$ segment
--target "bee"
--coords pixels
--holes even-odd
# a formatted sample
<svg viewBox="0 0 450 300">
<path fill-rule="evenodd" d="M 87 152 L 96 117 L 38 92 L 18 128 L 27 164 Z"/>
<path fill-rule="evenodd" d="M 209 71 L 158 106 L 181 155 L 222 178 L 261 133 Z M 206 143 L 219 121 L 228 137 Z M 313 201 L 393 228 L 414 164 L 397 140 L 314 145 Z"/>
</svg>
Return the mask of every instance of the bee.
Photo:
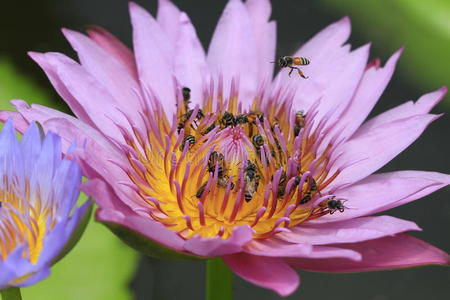
<svg viewBox="0 0 450 300">
<path fill-rule="evenodd" d="M 191 135 L 188 135 L 184 137 L 183 141 L 180 146 L 180 150 L 183 151 L 185 146 L 185 143 L 188 142 L 189 144 L 189 150 L 194 145 L 196 140 L 195 141 L 195 137 Z"/>
<path fill-rule="evenodd" d="M 229 176 L 225 175 L 222 175 L 222 176 L 218 178 L 218 186 L 225 188 L 227 187 L 229 180 Z M 232 181 L 230 185 L 230 190 L 233 190 L 235 186 L 235 185 Z"/>
<path fill-rule="evenodd" d="M 258 188 L 260 177 L 257 172 L 257 165 L 249 161 L 247 161 L 247 165 L 244 171 L 245 195 L 244 193 L 244 197 L 246 202 L 247 202 L 251 201 Z"/>
<path fill-rule="evenodd" d="M 307 79 L 308 77 L 304 75 L 304 73 L 297 67 L 292 66 L 295 65 L 306 65 L 310 64 L 310 62 L 307 58 L 301 57 L 284 56 L 279 58 L 278 57 L 277 64 L 282 68 L 290 68 L 289 77 L 292 73 L 294 69 L 297 70 L 299 75 L 303 78 Z"/>
<path fill-rule="evenodd" d="M 201 198 L 206 188 L 207 183 L 206 182 L 197 190 L 196 195 L 197 198 Z"/>
<path fill-rule="evenodd" d="M 295 122 L 294 131 L 294 135 L 297 136 L 299 135 L 300 131 L 304 126 L 305 128 L 305 115 L 303 111 L 298 111 L 295 116 Z"/>
<path fill-rule="evenodd" d="M 220 122 L 224 128 L 230 126 L 235 126 L 236 124 L 236 120 L 233 114 L 229 112 L 225 112 L 222 117 L 220 121 Z"/>
<path fill-rule="evenodd" d="M 183 86 L 182 91 L 183 100 L 185 104 L 189 104 L 190 103 L 191 91 L 188 87 L 184 87 Z"/>
<path fill-rule="evenodd" d="M 318 189 L 316 181 L 312 178 L 310 179 L 312 180 L 310 188 L 305 194 L 300 201 L 300 204 L 304 204 L 312 200 L 312 194 L 316 192 Z M 296 176 L 294 181 L 294 185 L 297 186 L 299 185 L 301 180 L 301 176 Z M 308 182 L 308 179 L 306 179 L 305 182 Z"/>
<path fill-rule="evenodd" d="M 239 114 L 241 115 L 237 115 L 235 119 L 236 124 L 245 124 L 249 122 L 247 115 L 248 114 Z"/>
<path fill-rule="evenodd" d="M 330 214 L 332 214 L 338 210 L 342 213 L 345 209 L 346 208 L 341 200 L 337 200 L 333 197 L 329 199 L 328 199 L 326 203 L 326 207 L 328 208 Z"/>
<path fill-rule="evenodd" d="M 255 112 L 251 112 L 246 115 L 247 117 L 248 122 L 252 124 L 256 124 L 256 119 L 260 119 L 259 120 L 262 124 L 264 120 L 264 115 L 263 113 Z"/>
<path fill-rule="evenodd" d="M 252 142 L 256 149 L 259 151 L 260 147 L 264 145 L 264 139 L 262 135 L 261 134 L 257 134 L 252 137 Z"/>
<path fill-rule="evenodd" d="M 203 131 L 202 130 L 201 135 L 205 135 L 212 131 L 215 127 L 215 124 L 214 123 L 212 124 Z"/>
<path fill-rule="evenodd" d="M 283 170 L 280 177 L 278 185 L 277 198 L 281 198 L 284 197 L 286 188 L 286 181 L 287 179 L 286 172 Z"/>
<path fill-rule="evenodd" d="M 208 172 L 213 172 L 214 174 L 216 165 L 218 166 L 218 175 L 220 178 L 223 174 L 223 172 L 225 167 L 224 156 L 222 153 L 215 151 L 213 151 L 210 155 L 208 161 Z"/>
<path fill-rule="evenodd" d="M 225 166 L 224 156 L 221 152 L 213 151 L 210 155 L 208 161 L 208 172 L 213 173 L 215 172 L 216 164 L 218 167 L 218 186 L 225 188 L 226 188 L 230 177 L 224 174 Z M 231 190 L 233 190 L 235 186 L 233 182 L 231 182 Z"/>
</svg>

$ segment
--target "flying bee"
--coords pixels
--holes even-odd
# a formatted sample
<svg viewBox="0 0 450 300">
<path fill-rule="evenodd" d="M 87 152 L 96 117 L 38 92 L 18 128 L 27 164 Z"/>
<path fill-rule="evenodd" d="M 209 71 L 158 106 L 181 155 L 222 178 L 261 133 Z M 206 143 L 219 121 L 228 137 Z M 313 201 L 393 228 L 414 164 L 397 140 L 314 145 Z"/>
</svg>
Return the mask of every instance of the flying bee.
<svg viewBox="0 0 450 300">
<path fill-rule="evenodd" d="M 299 135 L 300 131 L 304 126 L 305 128 L 305 115 L 303 111 L 298 111 L 295 116 L 295 122 L 294 131 L 294 135 L 297 136 Z"/>
<path fill-rule="evenodd" d="M 284 56 L 279 58 L 278 57 L 277 64 L 282 68 L 289 68 L 291 69 L 288 74 L 290 77 L 294 69 L 297 70 L 299 75 L 303 78 L 307 79 L 308 77 L 304 75 L 304 74 L 298 67 L 294 67 L 294 65 L 306 65 L 310 64 L 310 62 L 307 58 L 301 57 Z"/>
<path fill-rule="evenodd" d="M 183 151 L 186 143 L 187 141 L 189 144 L 189 150 L 194 145 L 196 140 L 195 141 L 195 137 L 191 135 L 188 135 L 184 137 L 183 141 L 180 146 L 180 150 Z"/>
<path fill-rule="evenodd" d="M 249 161 L 247 161 L 247 165 L 245 169 L 244 170 L 244 176 L 245 190 L 244 197 L 246 202 L 247 202 L 251 201 L 258 188 L 260 177 L 257 172 L 257 165 Z"/>
<path fill-rule="evenodd" d="M 225 112 L 220 120 L 220 122 L 224 129 L 225 128 L 230 126 L 234 126 L 236 125 L 236 121 L 235 117 L 232 113 L 228 112 Z"/>
<path fill-rule="evenodd" d="M 331 197 L 331 198 L 327 200 L 326 204 L 326 208 L 328 208 L 330 214 L 332 214 L 337 211 L 339 210 L 341 213 L 344 212 L 345 208 L 346 208 L 341 200 L 336 200 L 335 197 Z"/>
</svg>

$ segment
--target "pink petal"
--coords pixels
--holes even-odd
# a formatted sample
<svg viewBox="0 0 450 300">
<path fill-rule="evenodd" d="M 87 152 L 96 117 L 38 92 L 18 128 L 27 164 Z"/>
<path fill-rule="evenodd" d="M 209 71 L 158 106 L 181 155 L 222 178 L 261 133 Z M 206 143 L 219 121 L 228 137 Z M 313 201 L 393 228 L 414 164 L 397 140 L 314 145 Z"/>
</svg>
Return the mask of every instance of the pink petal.
<svg viewBox="0 0 450 300">
<path fill-rule="evenodd" d="M 98 26 L 90 26 L 87 31 L 88 34 L 91 38 L 95 42 L 106 51 L 115 58 L 127 69 L 130 76 L 137 81 L 138 80 L 137 69 L 134 57 L 134 55 L 131 50 L 120 41 L 114 36 L 110 33 L 104 29 Z"/>
<path fill-rule="evenodd" d="M 95 78 L 102 86 L 108 90 L 113 97 L 111 105 L 115 102 L 132 120 L 139 120 L 139 113 L 142 109 L 137 93 L 139 90 L 139 86 L 137 82 L 127 71 L 125 67 L 90 39 L 84 35 L 80 33 L 66 29 L 62 30 L 67 39 L 78 54 L 81 64 L 85 70 Z"/>
<path fill-rule="evenodd" d="M 226 240 L 219 237 L 209 238 L 205 238 L 198 236 L 196 236 L 186 241 L 184 248 L 185 250 L 197 255 L 211 257 L 226 255 L 241 252 L 242 250 L 242 246 L 252 240 L 253 231 L 250 227 L 246 225 L 247 226 L 240 226 L 235 228 L 231 237 Z"/>
<path fill-rule="evenodd" d="M 114 137 L 121 141 L 122 135 L 114 123 L 115 121 L 126 128 L 130 127 L 122 114 L 117 109 L 114 99 L 109 90 L 104 87 L 92 76 L 77 63 L 65 56 L 58 53 L 51 53 L 41 54 L 33 53 L 33 58 L 38 58 L 46 61 L 46 65 L 43 67 L 51 72 L 58 78 L 60 83 L 70 95 L 69 99 L 64 98 L 71 108 L 75 107 L 75 112 L 80 119 L 88 123 L 94 123 L 96 127 L 106 135 Z M 79 106 L 87 116 L 78 114 Z"/>
<path fill-rule="evenodd" d="M 29 125 L 29 123 L 20 113 L 13 111 L 2 111 L 4 110 L 0 111 L 0 122 L 4 123 L 10 118 L 13 120 L 14 128 L 20 132 L 22 133 L 25 132 Z"/>
<path fill-rule="evenodd" d="M 101 209 L 106 210 L 118 211 L 125 215 L 132 215 L 133 211 L 120 200 L 114 192 L 110 185 L 104 181 L 99 179 L 91 179 L 86 182 L 84 182 L 80 185 L 79 189 L 83 192 L 92 197 Z"/>
<path fill-rule="evenodd" d="M 225 97 L 229 96 L 231 82 L 233 78 L 239 79 L 239 98 L 245 109 L 252 102 L 256 93 L 258 76 L 256 68 L 249 67 L 249 62 L 255 61 L 255 53 L 257 53 L 255 37 L 252 30 L 252 21 L 244 4 L 239 0 L 230 0 L 225 8 L 213 35 L 208 52 L 207 60 L 211 70 L 212 75 L 216 78 L 221 74 L 223 75 L 224 85 L 224 93 Z"/>
<path fill-rule="evenodd" d="M 55 90 L 64 100 L 68 105 L 73 113 L 80 119 L 91 126 L 95 126 L 94 124 L 88 115 L 85 109 L 71 93 L 67 88 L 65 83 L 61 79 L 57 72 L 56 68 L 51 65 L 46 54 L 33 52 L 28 52 L 29 56 L 43 69 Z"/>
<path fill-rule="evenodd" d="M 171 1 L 167 0 L 159 0 L 158 3 L 157 17 L 157 21 L 160 26 L 164 31 L 171 42 L 175 44 L 175 43 L 179 37 L 180 31 L 180 27 L 179 20 L 181 12 Z"/>
<path fill-rule="evenodd" d="M 415 102 L 410 101 L 398 106 L 383 113 L 371 119 L 362 125 L 355 134 L 354 137 L 357 137 L 365 134 L 372 129 L 383 125 L 393 121 L 418 115 L 423 114 L 429 113 L 433 107 L 439 103 L 444 97 L 447 92 L 447 87 L 443 87 L 435 91 L 422 96 Z"/>
<path fill-rule="evenodd" d="M 332 132 L 335 133 L 340 132 L 340 136 L 349 138 L 362 123 L 375 105 L 389 82 L 395 69 L 396 64 L 402 52 L 402 48 L 389 58 L 389 59 L 384 67 L 380 69 L 375 67 L 370 68 L 364 72 L 363 76 L 351 101 L 340 118 L 339 126 Z"/>
<path fill-rule="evenodd" d="M 420 115 L 398 120 L 391 122 L 380 127 L 375 128 L 364 135 L 351 139 L 337 148 L 335 153 L 338 155 L 342 153 L 335 163 L 330 173 L 333 174 L 338 168 L 343 167 L 353 162 L 358 162 L 345 168 L 335 180 L 331 183 L 330 188 L 356 182 L 371 174 L 386 164 L 416 140 L 430 123 L 435 120 L 438 116 L 428 114 L 424 115 Z"/>
<path fill-rule="evenodd" d="M 334 77 L 321 92 L 321 100 L 317 109 L 318 113 L 314 120 L 317 125 L 325 116 L 330 119 L 329 122 L 333 122 L 344 111 L 354 94 L 359 85 L 367 64 L 370 48 L 370 43 L 338 58 L 335 64 L 338 69 L 328 68 L 327 72 L 332 73 L 332 77 Z M 330 118 L 328 114 L 331 110 L 333 118 Z M 324 66 L 319 63 L 318 62 L 318 68 Z M 304 93 L 301 89 L 298 93 Z M 321 79 L 312 79 L 316 81 Z"/>
<path fill-rule="evenodd" d="M 399 234 L 399 235 L 372 240 L 359 243 L 338 245 L 342 247 L 362 253 L 362 260 L 358 262 L 339 258 L 327 259 L 318 259 L 312 260 L 300 258 L 298 259 L 285 259 L 292 266 L 299 269 L 322 272 L 355 272 L 381 270 L 403 268 L 433 264 L 446 265 L 450 265 L 450 258 L 448 254 L 437 248 L 425 242 L 405 234 Z"/>
<path fill-rule="evenodd" d="M 273 290 L 281 296 L 287 296 L 293 293 L 298 288 L 300 281 L 298 274 L 287 264 L 282 259 L 269 257 L 256 256 L 243 253 L 238 253 L 236 254 L 228 255 L 223 257 L 224 262 L 237 274 L 244 279 L 256 285 Z"/>
<path fill-rule="evenodd" d="M 278 234 L 279 238 L 292 243 L 308 243 L 314 245 L 321 245 L 343 243 L 352 243 L 375 239 L 411 230 L 420 230 L 420 228 L 413 222 L 403 220 L 389 216 L 374 216 L 372 217 L 362 217 L 339 222 L 320 224 L 307 224 L 291 228 L 291 232 L 282 232 Z"/>
<path fill-rule="evenodd" d="M 357 183 L 343 188 L 336 191 L 336 195 L 340 198 L 349 199 L 345 204 L 348 208 L 342 213 L 336 213 L 324 216 L 310 222 L 312 223 L 323 223 L 347 220 L 361 216 L 370 215 L 396 207 L 425 196 L 449 184 L 450 184 L 450 175 L 442 174 L 436 172 L 414 171 L 401 171 L 388 173 L 371 175 Z"/>
<path fill-rule="evenodd" d="M 274 238 L 263 240 L 254 240 L 244 246 L 244 251 L 247 253 L 258 256 L 275 257 L 296 257 L 319 258 L 338 257 L 359 260 L 361 259 L 361 255 L 357 252 L 346 249 L 338 248 L 334 247 L 314 246 L 304 243 L 300 244 L 287 242 L 280 239 L 279 232 Z"/>
<path fill-rule="evenodd" d="M 129 6 L 133 30 L 133 43 L 140 81 L 144 89 L 150 89 L 158 98 L 163 106 L 167 116 L 170 120 L 176 109 L 176 100 L 174 91 L 173 74 L 173 66 L 174 48 L 170 41 L 159 25 L 149 13 L 137 4 L 130 2 Z"/>
<path fill-rule="evenodd" d="M 168 229 L 160 223 L 152 220 L 150 217 L 144 217 L 136 215 L 125 215 L 116 210 L 112 210 L 98 209 L 96 215 L 96 220 L 103 222 L 111 222 L 123 226 L 144 236 L 149 239 L 158 243 L 165 247 L 170 248 L 176 251 L 183 251 L 184 240 L 178 236 L 176 232 Z"/>
<path fill-rule="evenodd" d="M 191 97 L 192 107 L 197 104 L 202 105 L 203 95 L 203 81 L 210 78 L 208 67 L 204 50 L 198 38 L 194 27 L 186 14 L 182 13 L 177 21 L 180 25 L 180 34 L 177 39 L 176 46 L 177 52 L 175 58 L 175 71 L 178 82 L 184 87 L 189 87 L 191 90 Z"/>
<path fill-rule="evenodd" d="M 269 0 L 248 0 L 245 4 L 253 24 L 253 28 L 258 56 L 257 61 L 262 62 L 254 66 L 258 71 L 259 82 L 266 80 L 270 81 L 273 78 L 274 64 L 268 62 L 274 61 L 276 49 L 276 22 L 269 22 L 272 9 L 271 4 Z"/>
<path fill-rule="evenodd" d="M 328 26 L 303 45 L 299 50 L 295 52 L 294 56 L 305 57 L 311 61 L 310 65 L 301 67 L 302 70 L 309 79 L 296 78 L 299 75 L 294 73 L 293 79 L 288 77 L 289 70 L 285 69 L 281 70 L 276 77 L 275 82 L 286 84 L 291 84 L 297 91 L 294 104 L 295 109 L 300 110 L 308 110 L 311 104 L 322 96 L 324 90 L 330 86 L 335 80 L 339 78 L 339 75 L 346 67 L 345 63 L 349 62 L 349 46 L 342 46 L 347 40 L 350 34 L 351 27 L 349 18 L 346 17 Z"/>
</svg>

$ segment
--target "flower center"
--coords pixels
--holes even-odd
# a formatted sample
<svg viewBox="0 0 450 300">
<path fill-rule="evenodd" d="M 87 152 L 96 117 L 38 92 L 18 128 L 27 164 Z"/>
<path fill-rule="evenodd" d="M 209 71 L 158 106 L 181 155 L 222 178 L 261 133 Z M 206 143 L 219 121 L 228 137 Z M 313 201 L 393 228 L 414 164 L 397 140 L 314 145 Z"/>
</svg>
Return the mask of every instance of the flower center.
<svg viewBox="0 0 450 300">
<path fill-rule="evenodd" d="M 184 88 L 179 94 L 176 113 L 171 125 L 165 117 L 159 101 L 150 96 L 143 103 L 149 103 L 143 114 L 150 117 L 143 120 L 147 128 L 145 133 L 134 126 L 134 135 L 123 134 L 127 145 L 122 148 L 126 150 L 132 168 L 126 171 L 135 185 L 134 189 L 140 197 L 138 201 L 142 206 L 138 213 L 145 214 L 187 238 L 197 235 L 204 237 L 220 236 L 225 239 L 229 237 L 236 226 L 248 225 L 254 228 L 254 238 L 265 238 L 303 222 L 326 214 L 344 210 L 343 202 L 331 194 L 323 195 L 323 191 L 340 172 L 330 173 L 330 158 L 333 147 L 332 143 L 322 146 L 322 123 L 313 126 L 314 108 L 307 114 L 292 109 L 292 99 L 281 91 L 270 97 L 257 96 L 248 112 L 244 111 L 238 101 L 238 96 L 233 87 L 229 98 L 225 100 L 221 93 L 205 92 L 203 105 L 190 106 L 190 89 Z"/>
<path fill-rule="evenodd" d="M 27 258 L 32 263 L 36 263 L 42 250 L 43 242 L 46 232 L 52 229 L 54 225 L 49 216 L 51 212 L 48 207 L 42 204 L 41 199 L 36 199 L 30 202 L 30 189 L 28 184 L 24 195 L 18 192 L 18 183 L 10 183 L 7 178 L 4 178 L 2 186 L 0 186 L 0 260 L 5 260 L 18 246 L 25 245 L 22 255 Z"/>
</svg>

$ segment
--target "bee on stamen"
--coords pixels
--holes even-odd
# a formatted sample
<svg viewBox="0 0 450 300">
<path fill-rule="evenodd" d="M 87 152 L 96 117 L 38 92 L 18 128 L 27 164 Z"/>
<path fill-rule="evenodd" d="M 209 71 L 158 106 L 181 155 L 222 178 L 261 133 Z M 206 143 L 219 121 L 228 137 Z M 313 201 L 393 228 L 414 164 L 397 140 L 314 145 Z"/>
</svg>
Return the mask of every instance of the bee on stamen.
<svg viewBox="0 0 450 300">
<path fill-rule="evenodd" d="M 245 190 L 244 197 L 246 202 L 248 202 L 252 200 L 255 193 L 256 193 L 259 183 L 260 177 L 257 172 L 257 168 L 256 164 L 252 163 L 251 161 L 247 161 L 247 165 L 245 169 L 244 170 L 244 176 Z"/>
<path fill-rule="evenodd" d="M 295 116 L 295 122 L 294 131 L 294 135 L 297 136 L 299 135 L 300 131 L 304 126 L 305 128 L 305 115 L 303 111 L 298 111 Z"/>
<path fill-rule="evenodd" d="M 223 128 L 225 128 L 231 126 L 235 126 L 236 124 L 236 120 L 233 114 L 229 112 L 225 112 L 222 117 L 220 121 L 221 124 Z"/>
<path fill-rule="evenodd" d="M 218 186 L 225 188 L 226 188 L 229 180 L 229 176 L 225 175 L 225 163 L 224 156 L 221 152 L 213 151 L 210 155 L 208 161 L 208 172 L 213 173 L 214 173 L 216 169 L 216 165 L 218 168 L 217 170 L 218 174 Z M 233 190 L 235 185 L 232 181 L 231 184 L 231 190 Z"/>
<path fill-rule="evenodd" d="M 286 182 L 287 178 L 286 173 L 284 170 L 281 173 L 281 174 L 278 185 L 277 198 L 281 198 L 284 197 L 286 188 Z"/>
<path fill-rule="evenodd" d="M 183 101 L 185 106 L 185 110 L 186 112 L 189 111 L 189 107 L 191 95 L 191 90 L 187 87 L 183 87 L 182 90 Z"/>
<path fill-rule="evenodd" d="M 237 115 L 235 119 L 236 124 L 245 124 L 249 122 L 247 115 L 248 114 L 239 114 L 241 115 Z"/>
<path fill-rule="evenodd" d="M 195 137 L 191 135 L 188 135 L 184 137 L 183 141 L 180 146 L 180 150 L 183 151 L 186 143 L 187 141 L 189 144 L 189 149 L 191 149 L 193 145 L 194 145 L 196 140 L 195 141 Z"/>
<path fill-rule="evenodd" d="M 303 78 L 307 79 L 308 77 L 304 75 L 304 74 L 298 67 L 294 67 L 294 65 L 300 65 L 298 66 L 306 65 L 310 64 L 310 62 L 307 58 L 301 57 L 284 56 L 279 58 L 278 57 L 277 64 L 282 68 L 289 68 L 291 69 L 288 75 L 291 76 L 292 72 L 297 69 L 298 74 Z M 271 62 L 274 63 L 276 62 Z"/>
<path fill-rule="evenodd" d="M 207 183 L 206 182 L 197 190 L 196 195 L 197 198 L 201 198 L 206 188 Z"/>
</svg>

